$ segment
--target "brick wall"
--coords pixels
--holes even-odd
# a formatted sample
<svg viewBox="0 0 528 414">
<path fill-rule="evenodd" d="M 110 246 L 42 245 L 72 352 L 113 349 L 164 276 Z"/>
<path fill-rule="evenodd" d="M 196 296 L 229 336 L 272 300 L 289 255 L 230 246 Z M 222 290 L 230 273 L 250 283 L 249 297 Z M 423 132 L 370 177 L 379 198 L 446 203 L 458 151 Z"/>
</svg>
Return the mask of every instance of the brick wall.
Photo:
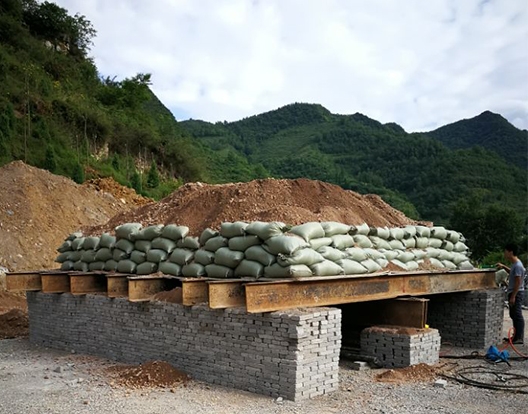
<svg viewBox="0 0 528 414">
<path fill-rule="evenodd" d="M 127 363 L 140 363 L 150 360 L 163 360 L 188 373 L 195 379 L 276 397 L 298 400 L 328 393 L 338 388 L 338 367 L 341 342 L 341 310 L 333 308 L 317 308 L 250 315 L 241 309 L 213 310 L 205 306 L 184 307 L 178 304 L 155 302 L 130 303 L 125 299 L 113 299 L 97 295 L 75 296 L 68 294 L 48 294 L 27 292 L 30 324 L 30 341 L 48 347 L 96 355 Z"/>
<path fill-rule="evenodd" d="M 429 296 L 428 324 L 439 330 L 443 340 L 448 342 L 455 346 L 475 348 L 485 348 L 500 342 L 502 333 L 504 312 L 504 295 L 500 289 L 467 292 L 436 295 Z"/>
</svg>

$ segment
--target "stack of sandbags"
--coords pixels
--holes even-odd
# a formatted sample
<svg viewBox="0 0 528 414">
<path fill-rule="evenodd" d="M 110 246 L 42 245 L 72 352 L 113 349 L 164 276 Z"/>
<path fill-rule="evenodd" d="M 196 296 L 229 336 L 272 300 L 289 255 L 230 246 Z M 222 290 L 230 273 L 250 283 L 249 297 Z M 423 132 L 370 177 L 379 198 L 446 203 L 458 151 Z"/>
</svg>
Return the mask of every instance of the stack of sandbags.
<svg viewBox="0 0 528 414">
<path fill-rule="evenodd" d="M 79 232 L 70 235 L 58 249 L 59 255 L 55 261 L 61 263 L 61 270 L 71 270 L 87 272 L 87 271 L 116 270 L 112 266 L 107 267 L 107 261 L 112 260 L 113 251 L 116 238 L 105 233 L 101 237 L 89 236 L 85 237 Z"/>
</svg>

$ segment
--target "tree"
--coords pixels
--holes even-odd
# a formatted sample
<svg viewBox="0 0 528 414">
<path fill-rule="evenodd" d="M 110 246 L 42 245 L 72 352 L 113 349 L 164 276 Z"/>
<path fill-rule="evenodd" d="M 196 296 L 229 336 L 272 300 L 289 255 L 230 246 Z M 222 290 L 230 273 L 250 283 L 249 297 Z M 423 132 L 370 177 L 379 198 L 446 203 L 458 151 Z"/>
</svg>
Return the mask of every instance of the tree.
<svg viewBox="0 0 528 414">
<path fill-rule="evenodd" d="M 159 174 L 157 169 L 156 162 L 153 160 L 150 167 L 147 178 L 147 186 L 150 188 L 155 188 L 159 186 L 160 180 Z"/>
<path fill-rule="evenodd" d="M 55 173 L 57 168 L 57 163 L 55 153 L 52 147 L 48 146 L 46 150 L 44 165 L 44 169 L 45 169 L 53 173 Z"/>
<path fill-rule="evenodd" d="M 118 154 L 114 154 L 111 161 L 112 166 L 116 172 L 120 170 L 120 164 L 119 159 L 117 155 Z"/>
<path fill-rule="evenodd" d="M 132 188 L 137 192 L 135 193 L 141 194 L 142 192 L 142 182 L 140 174 L 135 170 L 131 178 L 131 184 Z"/>
<path fill-rule="evenodd" d="M 73 172 L 72 174 L 72 178 L 76 183 L 81 184 L 83 183 L 85 179 L 84 170 L 80 163 L 77 162 L 74 166 Z"/>
</svg>

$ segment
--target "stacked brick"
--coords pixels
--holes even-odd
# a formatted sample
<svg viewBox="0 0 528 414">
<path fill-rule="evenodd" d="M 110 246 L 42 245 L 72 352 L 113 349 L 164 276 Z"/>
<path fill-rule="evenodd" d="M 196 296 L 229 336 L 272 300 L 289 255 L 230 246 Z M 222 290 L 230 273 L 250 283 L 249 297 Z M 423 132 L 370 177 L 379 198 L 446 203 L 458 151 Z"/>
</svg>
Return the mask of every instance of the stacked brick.
<svg viewBox="0 0 528 414">
<path fill-rule="evenodd" d="M 400 367 L 404 367 L 422 363 L 431 364 L 436 364 L 439 360 L 439 355 L 441 340 L 438 330 L 434 329 L 419 329 L 392 327 L 375 327 L 365 328 L 361 333 L 360 343 L 362 351 L 371 356 L 375 357 L 380 365 L 387 368 Z"/>
<path fill-rule="evenodd" d="M 497 344 L 500 340 L 503 326 L 504 304 L 503 291 L 498 289 L 434 295 L 429 297 L 430 301 L 428 307 L 428 321 L 429 325 L 439 330 L 444 340 L 455 346 L 474 348 L 486 348 L 493 344 Z"/>
<path fill-rule="evenodd" d="M 165 360 L 199 380 L 271 396 L 299 400 L 325 394 L 338 389 L 338 367 L 341 342 L 341 310 L 332 308 L 318 308 L 250 315 L 241 309 L 211 310 L 206 306 L 185 307 L 178 304 L 157 302 L 131 303 L 124 299 L 111 299 L 98 295 L 74 296 L 67 294 L 58 295 L 27 292 L 31 342 L 48 347 L 98 355 L 126 363 L 139 363 L 156 359 Z"/>
<path fill-rule="evenodd" d="M 371 227 L 365 224 L 355 226 L 336 222 L 312 222 L 291 227 L 279 222 L 222 223 L 219 231 L 207 229 L 198 237 L 188 237 L 189 227 L 172 225 L 155 225 L 142 228 L 140 223 L 127 223 L 116 228 L 116 237 L 106 234 L 96 237 L 85 237 L 81 234 L 74 234 L 68 237 L 60 247 L 57 259 L 63 270 L 95 271 L 100 270 L 137 274 L 151 274 L 159 271 L 169 275 L 192 277 L 205 276 L 215 278 L 251 277 L 285 278 L 292 277 L 350 275 L 379 272 L 394 266 L 403 271 L 412 271 L 421 269 L 468 270 L 473 268 L 470 262 L 468 249 L 461 234 L 441 227 L 431 227 L 409 225 L 401 228 Z"/>
</svg>

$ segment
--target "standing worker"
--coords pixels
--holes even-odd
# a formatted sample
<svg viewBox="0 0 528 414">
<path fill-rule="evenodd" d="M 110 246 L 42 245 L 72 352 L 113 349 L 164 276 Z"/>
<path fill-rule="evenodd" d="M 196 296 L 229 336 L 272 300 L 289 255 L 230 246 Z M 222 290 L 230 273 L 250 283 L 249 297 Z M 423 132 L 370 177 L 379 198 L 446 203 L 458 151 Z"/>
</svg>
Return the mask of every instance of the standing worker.
<svg viewBox="0 0 528 414">
<path fill-rule="evenodd" d="M 497 267 L 507 270 L 509 273 L 509 280 L 507 292 L 508 296 L 509 312 L 511 319 L 512 319 L 515 332 L 512 342 L 514 344 L 524 344 L 524 329 L 525 323 L 522 312 L 522 308 L 524 293 L 524 280 L 525 270 L 522 263 L 517 256 L 518 252 L 518 247 L 514 244 L 509 244 L 505 245 L 504 256 L 506 260 L 512 263 L 511 268 L 501 263 L 497 263 Z"/>
</svg>

